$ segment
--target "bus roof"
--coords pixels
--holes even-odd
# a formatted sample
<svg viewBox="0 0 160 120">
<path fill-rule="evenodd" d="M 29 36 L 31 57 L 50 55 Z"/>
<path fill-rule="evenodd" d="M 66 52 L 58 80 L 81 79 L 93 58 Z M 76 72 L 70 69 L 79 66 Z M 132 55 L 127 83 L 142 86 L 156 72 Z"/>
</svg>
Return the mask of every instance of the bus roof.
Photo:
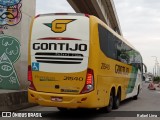
<svg viewBox="0 0 160 120">
<path fill-rule="evenodd" d="M 100 21 L 101 21 L 100 23 L 104 26 L 111 32 L 113 33 L 111 34 L 113 34 L 125 43 L 133 49 L 137 51 L 138 53 L 138 50 L 128 41 L 124 38 L 122 37 L 124 36 L 121 36 L 113 30 L 111 29 L 113 28 L 111 28 L 102 21 L 98 18 L 96 16 L 83 13 L 49 13 L 45 14 L 40 14 L 35 17 L 35 18 L 39 17 L 52 16 L 59 15 L 63 15 L 78 16 L 82 16 L 91 17 L 95 17 Z"/>
</svg>

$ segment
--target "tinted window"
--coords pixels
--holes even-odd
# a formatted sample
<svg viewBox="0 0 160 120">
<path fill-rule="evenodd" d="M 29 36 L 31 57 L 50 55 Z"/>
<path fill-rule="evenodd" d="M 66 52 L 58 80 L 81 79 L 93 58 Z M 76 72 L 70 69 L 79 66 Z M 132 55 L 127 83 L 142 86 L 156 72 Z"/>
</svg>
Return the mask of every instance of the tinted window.
<svg viewBox="0 0 160 120">
<path fill-rule="evenodd" d="M 115 36 L 114 36 L 107 30 L 102 26 L 100 25 L 97 27 L 99 28 L 99 32 L 100 46 L 101 49 L 105 55 L 111 58 L 116 59 L 116 53 L 117 55 L 116 50 L 116 43 L 117 45 L 116 40 Z"/>
<path fill-rule="evenodd" d="M 100 48 L 104 54 L 108 57 L 119 61 L 124 63 L 134 65 L 132 66 L 138 67 L 141 71 L 141 67 L 140 63 L 142 63 L 142 59 L 140 54 L 136 51 L 134 50 L 121 40 L 114 35 L 108 30 L 101 25 L 99 23 L 98 27 L 99 35 L 100 44 Z"/>
</svg>

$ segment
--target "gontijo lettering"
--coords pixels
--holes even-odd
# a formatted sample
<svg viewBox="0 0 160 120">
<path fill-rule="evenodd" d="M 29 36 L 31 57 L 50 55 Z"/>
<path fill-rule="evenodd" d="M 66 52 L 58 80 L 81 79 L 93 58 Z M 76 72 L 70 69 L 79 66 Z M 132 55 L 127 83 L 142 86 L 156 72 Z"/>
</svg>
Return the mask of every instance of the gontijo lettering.
<svg viewBox="0 0 160 120">
<path fill-rule="evenodd" d="M 115 67 L 115 73 L 120 74 L 126 74 L 126 76 L 129 72 L 129 68 L 119 65 L 116 64 Z"/>
<path fill-rule="evenodd" d="M 70 46 L 70 44 L 68 43 L 34 43 L 33 46 L 33 50 L 59 50 L 74 51 L 87 51 L 87 45 L 85 44 L 75 44 L 74 46 Z"/>
</svg>

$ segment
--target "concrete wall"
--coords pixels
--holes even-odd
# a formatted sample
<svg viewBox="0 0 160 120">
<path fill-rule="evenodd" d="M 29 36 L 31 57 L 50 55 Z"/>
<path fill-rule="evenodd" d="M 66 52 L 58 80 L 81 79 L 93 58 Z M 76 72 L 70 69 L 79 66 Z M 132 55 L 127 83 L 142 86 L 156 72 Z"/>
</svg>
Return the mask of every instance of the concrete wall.
<svg viewBox="0 0 160 120">
<path fill-rule="evenodd" d="M 16 90 L 21 89 L 26 89 L 28 85 L 27 78 L 27 74 L 28 48 L 28 40 L 30 27 L 31 19 L 35 14 L 36 1 L 34 0 L 29 0 L 31 1 L 25 0 L 12 0 L 8 1 L 0 0 L 0 5 L 4 7 L 0 7 L 0 89 L 12 89 Z M 4 14 L 4 13 L 8 12 L 9 14 L 8 15 Z"/>
</svg>

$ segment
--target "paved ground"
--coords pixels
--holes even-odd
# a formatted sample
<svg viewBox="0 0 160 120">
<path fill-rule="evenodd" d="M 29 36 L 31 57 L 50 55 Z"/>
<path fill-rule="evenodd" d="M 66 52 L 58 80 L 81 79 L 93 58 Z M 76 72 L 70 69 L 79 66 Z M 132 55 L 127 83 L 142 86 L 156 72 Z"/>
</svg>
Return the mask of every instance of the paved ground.
<svg viewBox="0 0 160 120">
<path fill-rule="evenodd" d="M 32 111 L 47 111 L 42 113 L 43 118 L 34 118 L 34 120 L 37 119 L 37 120 L 42 119 L 51 120 L 49 119 L 56 120 L 65 120 L 63 119 L 73 120 L 77 119 L 82 120 L 120 120 L 138 120 L 141 118 L 135 117 L 130 117 L 132 118 L 126 117 L 117 117 L 120 116 L 129 116 L 130 114 L 134 114 L 134 112 L 137 116 L 137 113 L 141 114 L 141 111 L 148 111 L 147 114 L 149 113 L 152 114 L 156 115 L 159 114 L 160 116 L 160 89 L 154 90 L 149 90 L 147 89 L 148 85 L 148 83 L 144 83 L 143 85 L 143 89 L 139 96 L 138 100 L 134 100 L 130 99 L 127 100 L 122 102 L 120 108 L 117 110 L 112 111 L 114 112 L 108 113 L 102 113 L 95 111 L 88 111 L 84 110 L 72 111 L 66 113 L 62 113 L 57 110 L 56 108 L 52 107 L 43 107 L 39 106 L 33 107 L 19 111 L 20 112 L 27 111 L 31 112 Z M 159 120 L 159 118 L 144 118 L 147 120 Z M 17 118 L 11 119 L 13 120 L 17 120 Z M 22 118 L 25 119 L 27 120 L 27 118 Z M 137 112 L 135 113 L 135 111 L 139 111 Z M 127 111 L 129 112 L 126 112 Z"/>
</svg>

